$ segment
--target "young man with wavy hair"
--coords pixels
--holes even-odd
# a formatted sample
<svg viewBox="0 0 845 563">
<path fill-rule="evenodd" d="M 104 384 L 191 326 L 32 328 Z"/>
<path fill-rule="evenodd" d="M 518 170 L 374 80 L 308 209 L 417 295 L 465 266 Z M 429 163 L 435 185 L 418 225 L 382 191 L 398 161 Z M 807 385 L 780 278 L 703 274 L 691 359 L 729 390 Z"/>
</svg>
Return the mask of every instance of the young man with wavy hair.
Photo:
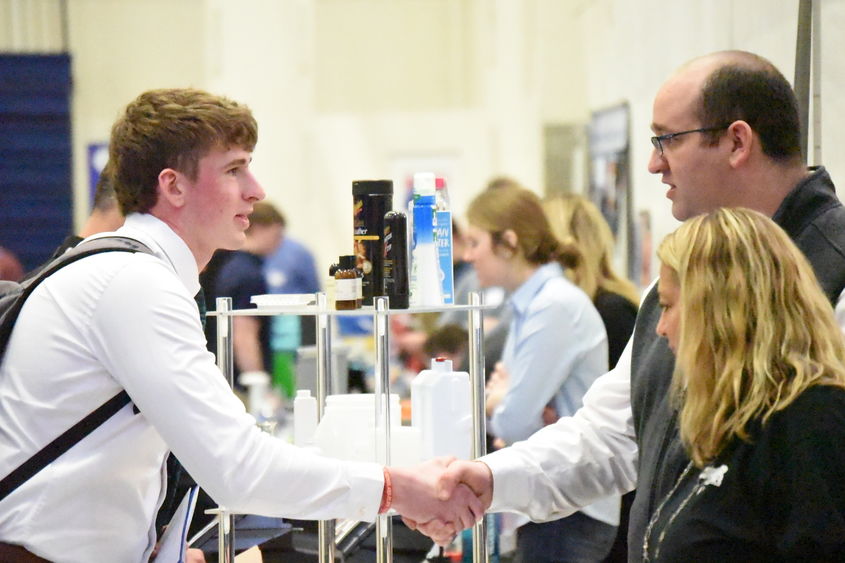
<svg viewBox="0 0 845 563">
<path fill-rule="evenodd" d="M 117 197 L 127 221 L 116 233 L 144 243 L 153 253 L 105 252 L 74 262 L 43 281 L 26 301 L 12 333 L 0 371 L 0 474 L 6 475 L 109 398 L 124 390 L 132 401 L 61 456 L 0 500 L 0 560 L 148 561 L 156 540 L 154 517 L 164 495 L 164 460 L 170 450 L 213 499 L 233 512 L 315 519 L 343 517 L 369 521 L 390 507 L 424 520 L 436 518 L 456 526 L 470 526 L 479 510 L 477 499 L 466 489 L 462 495 L 472 508 L 435 499 L 432 477 L 440 465 L 431 461 L 427 470 L 386 468 L 374 463 L 341 462 L 307 453 L 261 432 L 227 384 L 206 347 L 194 296 L 199 290 L 198 274 L 218 248 L 241 248 L 255 203 L 265 196 L 250 167 L 258 129 L 249 108 L 228 99 L 190 88 L 147 91 L 131 102 L 112 128 L 110 155 Z"/>
</svg>

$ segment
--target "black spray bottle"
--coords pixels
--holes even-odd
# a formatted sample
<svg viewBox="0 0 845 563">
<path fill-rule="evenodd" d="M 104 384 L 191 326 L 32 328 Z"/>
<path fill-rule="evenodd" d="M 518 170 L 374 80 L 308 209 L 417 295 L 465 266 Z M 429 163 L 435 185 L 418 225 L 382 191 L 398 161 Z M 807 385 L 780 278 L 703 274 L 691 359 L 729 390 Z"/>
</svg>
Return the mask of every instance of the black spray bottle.
<svg viewBox="0 0 845 563">
<path fill-rule="evenodd" d="M 388 296 L 390 309 L 407 309 L 409 305 L 409 272 L 407 234 L 407 219 L 405 213 L 391 211 L 384 215 L 384 236 L 383 285 L 384 295 Z"/>
</svg>

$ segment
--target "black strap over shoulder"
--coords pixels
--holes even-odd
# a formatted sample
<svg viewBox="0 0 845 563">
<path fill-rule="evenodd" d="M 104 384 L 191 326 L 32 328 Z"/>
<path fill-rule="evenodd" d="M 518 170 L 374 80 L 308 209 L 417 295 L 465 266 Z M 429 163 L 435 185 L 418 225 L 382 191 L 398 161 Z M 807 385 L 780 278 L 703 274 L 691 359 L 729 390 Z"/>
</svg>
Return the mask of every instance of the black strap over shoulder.
<svg viewBox="0 0 845 563">
<path fill-rule="evenodd" d="M 152 254 L 151 250 L 145 245 L 136 240 L 127 237 L 109 236 L 83 242 L 45 265 L 37 274 L 19 284 L 18 291 L 3 298 L 12 300 L 8 308 L 0 312 L 0 359 L 4 354 L 15 323 L 26 300 L 40 283 L 61 268 L 85 257 L 103 252 L 114 251 L 141 252 Z M 92 432 L 119 411 L 131 401 L 125 389 L 114 396 L 63 433 L 18 467 L 0 481 L 0 500 L 1 500 Z"/>
<path fill-rule="evenodd" d="M 120 392 L 54 440 L 14 470 L 0 481 L 0 501 L 18 487 L 62 455 L 105 422 L 130 402 L 129 396 L 125 390 Z"/>
<path fill-rule="evenodd" d="M 134 239 L 120 236 L 109 236 L 95 239 L 81 243 L 46 264 L 34 275 L 17 284 L 20 292 L 3 298 L 14 300 L 8 308 L 0 307 L 0 359 L 4 353 L 16 321 L 26 300 L 40 283 L 58 270 L 82 258 L 103 252 L 118 251 L 153 253 L 146 245 Z"/>
</svg>

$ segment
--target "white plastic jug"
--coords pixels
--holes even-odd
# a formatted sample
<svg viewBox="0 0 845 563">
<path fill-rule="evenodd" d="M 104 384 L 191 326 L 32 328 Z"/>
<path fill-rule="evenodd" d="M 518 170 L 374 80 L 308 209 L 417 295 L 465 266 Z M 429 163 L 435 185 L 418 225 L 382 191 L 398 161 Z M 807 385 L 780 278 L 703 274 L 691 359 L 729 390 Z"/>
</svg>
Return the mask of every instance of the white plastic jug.
<svg viewBox="0 0 845 563">
<path fill-rule="evenodd" d="M 325 456 L 346 460 L 371 462 L 376 460 L 376 443 L 375 406 L 373 394 L 341 394 L 327 396 L 324 414 L 318 425 L 315 437 L 315 442 Z M 401 409 L 398 395 L 392 393 L 390 398 L 391 418 L 391 428 L 399 427 L 401 421 Z"/>
<path fill-rule="evenodd" d="M 412 426 L 420 429 L 421 439 L 421 459 L 428 459 L 439 456 L 454 456 L 460 459 L 469 459 L 471 454 L 471 435 L 472 427 L 469 373 L 452 371 L 452 362 L 443 358 L 434 358 L 431 364 L 431 369 L 420 372 L 411 383 Z"/>
</svg>

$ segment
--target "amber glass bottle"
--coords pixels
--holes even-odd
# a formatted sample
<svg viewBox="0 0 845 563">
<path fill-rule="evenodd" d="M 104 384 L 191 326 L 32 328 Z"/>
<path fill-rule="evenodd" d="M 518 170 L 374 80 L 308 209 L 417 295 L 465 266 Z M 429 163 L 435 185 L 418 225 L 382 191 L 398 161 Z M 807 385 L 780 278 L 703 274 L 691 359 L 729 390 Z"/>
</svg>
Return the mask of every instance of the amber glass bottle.
<svg viewBox="0 0 845 563">
<path fill-rule="evenodd" d="M 356 257 L 353 255 L 345 255 L 340 257 L 339 262 L 339 267 L 335 272 L 335 310 L 351 310 L 361 308 L 361 301 L 359 297 L 362 275 L 360 271 L 356 269 L 355 264 Z"/>
</svg>

